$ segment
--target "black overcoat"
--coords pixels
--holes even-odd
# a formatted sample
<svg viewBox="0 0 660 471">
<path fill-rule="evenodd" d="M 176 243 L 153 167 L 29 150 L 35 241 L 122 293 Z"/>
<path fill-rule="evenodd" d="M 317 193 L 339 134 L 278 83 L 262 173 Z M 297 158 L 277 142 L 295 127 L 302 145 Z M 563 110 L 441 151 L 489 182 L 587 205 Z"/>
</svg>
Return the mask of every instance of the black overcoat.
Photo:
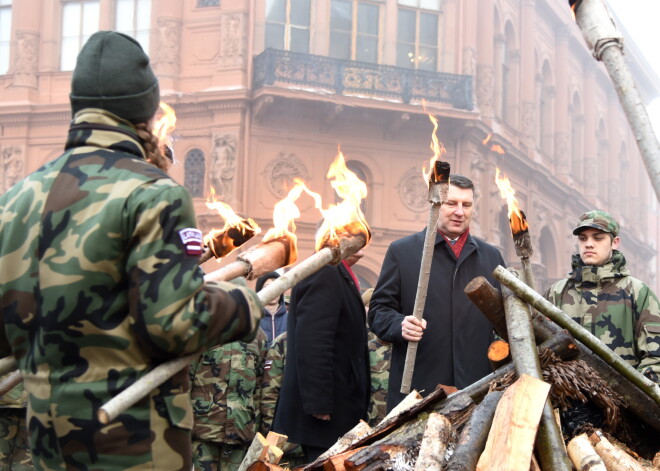
<svg viewBox="0 0 660 471">
<path fill-rule="evenodd" d="M 370 391 L 370 380 L 365 309 L 358 290 L 346 268 L 341 264 L 337 266 L 327 266 L 300 282 L 293 288 L 290 300 L 287 332 L 288 344 L 284 375 L 272 430 L 288 436 L 291 442 L 318 447 L 330 447 L 342 435 L 366 418 Z M 311 414 L 331 414 L 331 421 L 325 421 L 314 418 Z"/>
<path fill-rule="evenodd" d="M 462 389 L 491 372 L 486 352 L 494 336 L 492 325 L 464 293 L 465 286 L 476 276 L 485 276 L 496 288 L 500 286 L 491 274 L 496 265 L 505 265 L 499 250 L 481 240 L 469 235 L 458 260 L 443 236 L 436 233 L 436 238 L 426 301 L 423 316 L 428 325 L 418 346 L 412 384 L 412 388 L 425 395 L 433 391 L 438 384 L 452 385 Z M 413 313 L 425 234 L 424 230 L 391 243 L 386 253 L 379 278 L 370 302 L 369 323 L 373 332 L 381 339 L 392 343 L 392 353 L 387 406 L 390 411 L 405 396 L 399 392 L 408 343 L 402 337 L 401 326 L 404 316 Z"/>
</svg>

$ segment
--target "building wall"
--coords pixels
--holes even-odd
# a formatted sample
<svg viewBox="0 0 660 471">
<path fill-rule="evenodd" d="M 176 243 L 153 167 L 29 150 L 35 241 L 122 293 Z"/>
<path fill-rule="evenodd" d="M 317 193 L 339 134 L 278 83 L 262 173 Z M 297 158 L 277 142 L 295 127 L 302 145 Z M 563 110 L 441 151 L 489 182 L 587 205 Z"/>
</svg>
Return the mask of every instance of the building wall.
<svg viewBox="0 0 660 471">
<path fill-rule="evenodd" d="M 453 172 L 470 176 L 477 186 L 477 205 L 472 232 L 502 249 L 508 264 L 519 265 L 508 228 L 505 205 L 494 182 L 496 167 L 509 177 L 529 224 L 535 251 L 533 261 L 540 289 L 567 273 L 576 242 L 570 232 L 578 215 L 594 207 L 610 210 L 622 223 L 622 248 L 635 275 L 659 289 L 657 248 L 660 227 L 656 200 L 633 137 L 605 69 L 591 57 L 566 4 L 547 0 L 443 0 L 438 15 L 437 66 L 434 72 L 472 77 L 472 108 L 462 109 L 430 98 L 427 110 L 440 119 L 438 134 Z M 217 6 L 200 7 L 197 0 L 151 3 L 149 53 L 160 80 L 162 100 L 174 107 L 178 117 L 173 146 L 177 161 L 171 171 L 173 178 L 198 192 L 194 202 L 202 230 L 221 227 L 222 221 L 203 204 L 212 187 L 239 213 L 254 218 L 265 230 L 271 226 L 273 204 L 285 195 L 294 177 L 300 177 L 329 204 L 336 200 L 325 175 L 340 146 L 347 161 L 365 174 L 369 190 L 365 210 L 374 238 L 356 272 L 369 285 L 375 284 L 385 252 L 391 241 L 424 228 L 429 213 L 421 167 L 429 159 L 432 125 L 419 97 L 408 100 L 369 92 L 349 93 L 324 88 L 309 79 L 332 49 L 330 31 L 331 0 L 311 1 L 309 54 L 295 58 L 308 61 L 306 78 L 297 84 L 278 82 L 255 85 L 254 57 L 266 54 L 266 0 L 220 0 Z M 70 116 L 68 101 L 70 71 L 59 71 L 63 1 L 13 1 L 9 72 L 0 76 L 0 148 L 3 158 L 0 191 L 61 153 Z M 397 66 L 398 3 L 394 0 L 363 0 L 378 9 L 378 66 L 371 75 L 361 72 L 343 79 L 384 81 L 391 66 Z M 309 196 L 298 201 L 302 216 L 296 221 L 301 259 L 313 253 L 314 228 L 320 216 Z M 113 29 L 115 1 L 99 0 L 100 29 Z M 657 94 L 658 78 L 646 79 L 657 91 L 644 89 L 646 96 Z M 498 144 L 505 151 L 504 155 L 491 149 Z M 631 61 L 640 60 L 633 50 Z"/>
</svg>

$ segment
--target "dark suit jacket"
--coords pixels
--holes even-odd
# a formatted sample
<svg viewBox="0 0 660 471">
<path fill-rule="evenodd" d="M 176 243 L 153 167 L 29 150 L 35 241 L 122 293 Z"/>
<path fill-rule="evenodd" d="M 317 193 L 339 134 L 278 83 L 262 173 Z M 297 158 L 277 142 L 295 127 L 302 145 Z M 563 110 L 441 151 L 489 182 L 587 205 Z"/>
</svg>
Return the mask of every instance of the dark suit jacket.
<svg viewBox="0 0 660 471">
<path fill-rule="evenodd" d="M 470 235 L 457 260 L 450 246 L 441 235 L 437 233 L 426 300 L 423 315 L 427 322 L 427 328 L 418 346 L 412 384 L 412 388 L 424 395 L 431 393 L 438 384 L 453 385 L 460 389 L 471 384 L 491 371 L 486 351 L 494 337 L 492 326 L 464 293 L 465 286 L 476 276 L 483 275 L 496 287 L 500 286 L 490 273 L 499 264 L 504 266 L 503 258 L 496 248 Z M 378 282 L 370 302 L 369 323 L 373 332 L 381 339 L 393 343 L 387 405 L 389 411 L 404 397 L 400 389 L 408 343 L 402 338 L 401 325 L 404 315 L 412 315 L 418 282 L 425 230 L 391 243 L 385 256 Z"/>
<path fill-rule="evenodd" d="M 283 381 L 272 430 L 288 435 L 291 442 L 318 447 L 329 447 L 341 436 L 366 417 L 370 391 L 370 381 L 365 310 L 359 292 L 346 268 L 341 264 L 337 266 L 327 266 L 300 282 L 293 288 L 289 306 L 287 355 Z M 311 414 L 331 414 L 331 421 L 324 421 L 314 418 Z"/>
</svg>

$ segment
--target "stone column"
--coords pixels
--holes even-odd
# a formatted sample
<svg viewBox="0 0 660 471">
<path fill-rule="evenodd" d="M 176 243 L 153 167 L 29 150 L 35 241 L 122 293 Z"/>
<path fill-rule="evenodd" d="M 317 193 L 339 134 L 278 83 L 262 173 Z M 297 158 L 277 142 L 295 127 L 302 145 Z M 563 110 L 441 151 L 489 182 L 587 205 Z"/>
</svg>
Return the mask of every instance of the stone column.
<svg viewBox="0 0 660 471">
<path fill-rule="evenodd" d="M 557 176 L 563 176 L 568 174 L 570 170 L 570 152 L 568 128 L 569 118 L 568 63 L 568 48 L 569 30 L 566 24 L 557 26 L 555 38 L 556 43 L 555 52 L 554 74 L 556 87 L 555 104 L 555 134 L 554 153 L 555 169 Z"/>
<path fill-rule="evenodd" d="M 477 18 L 477 63 L 475 85 L 475 93 L 477 106 L 483 118 L 494 118 L 494 80 L 493 67 L 495 62 L 494 57 L 494 41 L 493 8 L 491 0 L 482 0 L 475 11 L 479 11 Z"/>
<path fill-rule="evenodd" d="M 38 89 L 38 72 L 40 37 L 40 26 L 42 7 L 42 0 L 35 0 L 31 2 L 12 2 L 12 22 L 14 23 L 15 39 L 11 45 L 14 49 L 13 58 L 13 66 L 9 68 L 11 74 L 13 70 L 13 87 L 22 87 L 34 89 Z"/>
<path fill-rule="evenodd" d="M 586 196 L 593 199 L 597 195 L 598 181 L 597 163 L 596 112 L 596 107 L 595 105 L 597 84 L 595 79 L 596 67 L 596 62 L 584 64 L 585 70 L 583 86 L 584 94 L 584 141 L 583 145 L 584 153 L 583 157 L 584 165 L 582 179 L 582 187 Z"/>
<path fill-rule="evenodd" d="M 182 31 L 182 2 L 154 2 L 152 7 L 156 18 L 156 29 L 152 37 L 155 35 L 155 46 L 152 61 L 155 72 L 161 79 L 166 78 L 177 79 L 180 72 L 180 62 Z M 161 89 L 165 88 L 162 83 L 161 84 Z"/>
<path fill-rule="evenodd" d="M 536 0 L 522 0 L 521 5 L 520 16 L 521 14 L 519 43 L 520 47 L 520 66 L 519 70 L 520 82 L 520 102 L 521 106 L 520 125 L 523 141 L 530 149 L 535 147 L 537 123 L 537 109 L 535 95 L 536 74 L 537 74 L 534 51 L 535 23 L 536 15 L 535 8 Z"/>
</svg>

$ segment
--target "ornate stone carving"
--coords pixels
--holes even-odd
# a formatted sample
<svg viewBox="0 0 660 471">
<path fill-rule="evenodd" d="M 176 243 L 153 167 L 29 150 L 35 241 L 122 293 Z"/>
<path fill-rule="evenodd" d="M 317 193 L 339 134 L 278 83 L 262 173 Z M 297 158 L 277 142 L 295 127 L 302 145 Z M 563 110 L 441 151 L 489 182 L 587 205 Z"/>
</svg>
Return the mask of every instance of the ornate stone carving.
<svg viewBox="0 0 660 471">
<path fill-rule="evenodd" d="M 406 171 L 399 180 L 397 186 L 402 203 L 410 210 L 416 212 L 420 212 L 429 207 L 428 198 L 429 192 L 428 187 L 424 180 L 421 170 L 414 167 Z"/>
<path fill-rule="evenodd" d="M 596 159 L 592 158 L 584 158 L 584 177 L 583 181 L 584 183 L 585 193 L 592 196 L 596 194 L 597 188 L 597 174 Z"/>
<path fill-rule="evenodd" d="M 294 178 L 300 178 L 307 182 L 310 178 L 307 168 L 303 161 L 294 154 L 290 153 L 280 152 L 276 157 L 267 164 L 263 173 L 269 189 L 277 198 L 281 199 L 285 197 L 290 189 L 295 185 Z"/>
<path fill-rule="evenodd" d="M 0 146 L 0 153 L 1 165 L 0 169 L 2 173 L 0 177 L 0 189 L 3 194 L 23 177 L 24 169 L 24 165 L 23 148 L 20 146 Z"/>
<path fill-rule="evenodd" d="M 168 19 L 158 19 L 158 48 L 154 65 L 156 72 L 161 75 L 178 75 L 180 71 L 180 55 L 181 33 L 181 22 Z"/>
<path fill-rule="evenodd" d="M 236 160 L 237 140 L 234 134 L 229 133 L 225 134 L 214 135 L 212 142 L 210 176 L 210 182 L 215 191 L 218 198 L 224 202 L 231 203 L 233 196 L 233 186 L 236 169 Z"/>
<path fill-rule="evenodd" d="M 35 32 L 23 31 L 17 31 L 16 35 L 17 43 L 17 51 L 15 55 L 13 87 L 21 87 L 38 88 L 38 83 L 37 74 L 38 66 L 39 34 Z"/>
<path fill-rule="evenodd" d="M 493 117 L 493 102 L 494 80 L 493 69 L 492 65 L 480 64 L 477 66 L 476 87 L 476 93 L 477 105 L 482 115 L 486 117 Z"/>
<path fill-rule="evenodd" d="M 245 54 L 246 32 L 244 15 L 239 13 L 222 15 L 221 24 L 220 65 L 224 67 L 230 66 L 237 67 L 243 67 L 245 60 Z"/>
<path fill-rule="evenodd" d="M 465 47 L 463 51 L 463 55 L 462 74 L 471 75 L 475 75 L 477 58 L 477 53 L 474 47 Z"/>
<path fill-rule="evenodd" d="M 568 134 L 565 132 L 557 132 L 555 135 L 555 152 L 556 170 L 558 174 L 568 174 L 570 167 L 570 152 Z"/>
<path fill-rule="evenodd" d="M 524 102 L 522 109 L 522 133 L 528 147 L 532 148 L 535 147 L 536 125 L 537 116 L 536 115 L 536 106 L 534 102 Z"/>
</svg>

